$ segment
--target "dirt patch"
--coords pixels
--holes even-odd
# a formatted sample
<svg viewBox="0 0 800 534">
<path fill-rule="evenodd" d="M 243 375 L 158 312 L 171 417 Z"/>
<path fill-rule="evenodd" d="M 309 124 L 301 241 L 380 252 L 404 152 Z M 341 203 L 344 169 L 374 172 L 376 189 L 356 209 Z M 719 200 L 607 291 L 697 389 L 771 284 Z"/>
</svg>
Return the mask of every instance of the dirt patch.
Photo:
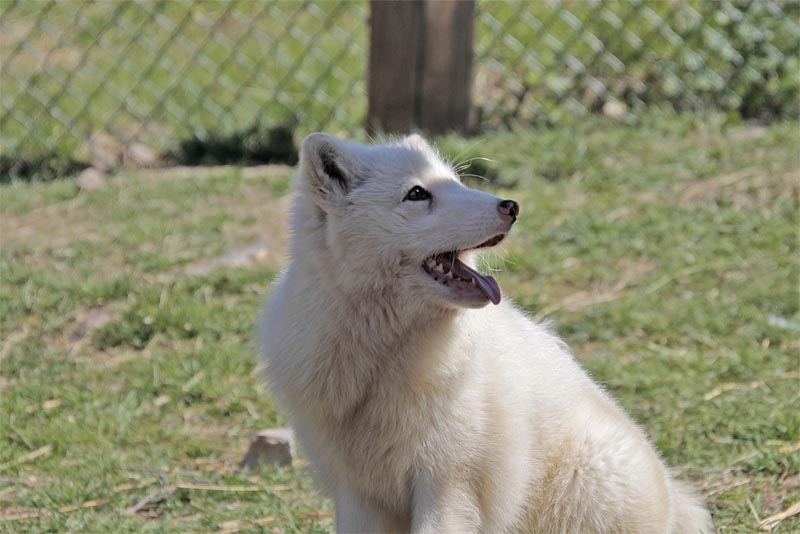
<svg viewBox="0 0 800 534">
<path fill-rule="evenodd" d="M 100 305 L 78 313 L 68 341 L 70 345 L 69 355 L 74 356 L 91 343 L 92 338 L 92 334 L 110 322 L 118 320 L 121 315 L 121 302 L 117 302 L 109 304 Z"/>
<path fill-rule="evenodd" d="M 70 337 L 72 342 L 78 342 L 84 339 L 100 328 L 119 317 L 119 311 L 115 305 L 102 305 L 90 309 L 82 314 L 76 321 L 77 324 Z"/>
</svg>

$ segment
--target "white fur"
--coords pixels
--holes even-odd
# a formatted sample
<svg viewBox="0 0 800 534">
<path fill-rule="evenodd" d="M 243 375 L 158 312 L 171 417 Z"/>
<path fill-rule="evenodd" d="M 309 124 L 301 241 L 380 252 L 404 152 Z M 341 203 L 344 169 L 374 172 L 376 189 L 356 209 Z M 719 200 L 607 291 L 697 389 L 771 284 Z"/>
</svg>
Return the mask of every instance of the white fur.
<svg viewBox="0 0 800 534">
<path fill-rule="evenodd" d="M 509 228 L 497 214 L 497 197 L 462 186 L 454 172 L 423 139 L 415 135 L 388 145 L 366 147 L 314 133 L 303 144 L 297 197 L 293 208 L 291 261 L 266 305 L 261 334 L 268 381 L 281 406 L 287 410 L 298 439 L 335 505 L 338 532 L 565 532 L 696 533 L 713 531 L 709 513 L 687 487 L 671 478 L 645 434 L 579 366 L 564 343 L 544 326 L 535 323 L 506 300 L 495 306 L 465 308 L 451 302 L 419 268 L 426 257 L 445 250 L 470 248 Z M 431 203 L 402 201 L 412 185 L 420 185 L 434 194 Z"/>
</svg>

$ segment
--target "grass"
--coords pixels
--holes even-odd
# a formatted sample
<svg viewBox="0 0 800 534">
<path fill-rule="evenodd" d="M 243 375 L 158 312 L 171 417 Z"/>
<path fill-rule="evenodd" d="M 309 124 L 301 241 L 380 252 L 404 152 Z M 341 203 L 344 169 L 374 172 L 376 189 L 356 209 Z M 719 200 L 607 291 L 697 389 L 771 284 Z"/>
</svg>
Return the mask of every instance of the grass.
<svg viewBox="0 0 800 534">
<path fill-rule="evenodd" d="M 306 465 L 250 472 L 236 469 L 254 432 L 285 423 L 262 385 L 251 339 L 260 304 L 283 262 L 286 205 L 292 168 L 272 167 L 148 171 L 117 176 L 98 191 L 80 191 L 73 180 L 46 183 L 12 183 L 1 188 L 2 236 L 0 299 L 0 396 L 0 532 L 179 532 L 257 530 L 280 532 L 331 532 L 331 504 L 315 493 Z M 638 128 L 589 120 L 581 126 L 438 140 L 444 151 L 456 157 L 489 156 L 484 168 L 493 181 L 465 180 L 522 203 L 522 218 L 502 251 L 487 258 L 506 294 L 536 317 L 551 319 L 583 363 L 648 431 L 667 460 L 706 495 L 720 532 L 753 532 L 761 520 L 794 505 L 800 495 L 800 422 L 797 415 L 800 312 L 798 305 L 798 128 L 792 124 L 726 127 L 714 117 L 648 119 Z M 213 270 L 209 261 L 256 242 L 265 243 L 267 252 L 250 264 Z M 798 516 L 780 522 L 775 531 L 790 532 L 800 528 Z"/>
</svg>

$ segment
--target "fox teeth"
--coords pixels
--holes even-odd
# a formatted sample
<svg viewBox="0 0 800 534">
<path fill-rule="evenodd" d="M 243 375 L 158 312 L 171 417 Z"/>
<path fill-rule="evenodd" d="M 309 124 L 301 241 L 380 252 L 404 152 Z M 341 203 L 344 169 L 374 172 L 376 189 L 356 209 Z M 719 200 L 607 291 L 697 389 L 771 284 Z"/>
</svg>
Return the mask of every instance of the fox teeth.
<svg viewBox="0 0 800 534">
<path fill-rule="evenodd" d="M 434 268 L 433 269 L 439 272 L 442 272 L 443 274 L 444 270 L 442 264 L 436 264 Z"/>
<path fill-rule="evenodd" d="M 471 280 L 470 278 L 470 284 L 475 285 L 475 281 L 473 277 Z"/>
<path fill-rule="evenodd" d="M 433 268 L 436 264 L 436 262 L 432 259 L 428 259 L 427 263 L 426 264 L 429 268 Z"/>
<path fill-rule="evenodd" d="M 451 279 L 453 279 L 453 275 L 452 271 L 447 271 L 445 274 L 445 276 Z"/>
</svg>

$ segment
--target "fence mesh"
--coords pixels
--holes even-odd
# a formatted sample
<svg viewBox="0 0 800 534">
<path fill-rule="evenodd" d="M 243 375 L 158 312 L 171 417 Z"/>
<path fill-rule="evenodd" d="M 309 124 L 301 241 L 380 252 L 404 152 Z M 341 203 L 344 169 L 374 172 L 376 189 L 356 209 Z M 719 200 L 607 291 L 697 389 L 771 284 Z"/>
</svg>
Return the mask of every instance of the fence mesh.
<svg viewBox="0 0 800 534">
<path fill-rule="evenodd" d="M 250 0 L 221 2 L 139 1 L 108 2 L 19 1 L 3 6 L 0 21 L 0 45 L 2 52 L 2 107 L 0 111 L 0 139 L 4 151 L 52 151 L 86 157 L 84 152 L 96 150 L 115 151 L 106 145 L 143 145 L 158 151 L 166 149 L 178 138 L 194 135 L 202 138 L 213 132 L 241 130 L 259 121 L 269 125 L 298 123 L 338 130 L 351 130 L 366 111 L 367 7 L 364 3 L 258 2 Z"/>
<path fill-rule="evenodd" d="M 178 139 L 239 130 L 257 123 L 299 125 L 302 131 L 321 129 L 355 132 L 365 123 L 368 11 L 366 2 L 302 2 L 235 0 L 225 2 L 16 0 L 0 3 L 0 154 L 54 153 L 89 160 L 98 149 L 135 156 L 132 146 L 160 152 L 174 145 Z M 505 127 L 555 121 L 570 113 L 634 114 L 643 108 L 686 110 L 714 107 L 748 116 L 798 116 L 800 56 L 800 2 L 759 0 L 557 1 L 479 1 L 476 28 L 475 100 L 480 127 Z"/>
<path fill-rule="evenodd" d="M 564 113 L 601 112 L 616 114 L 649 106 L 684 111 L 711 107 L 738 112 L 745 118 L 797 117 L 800 103 L 800 63 L 798 59 L 800 47 L 800 1 L 774 2 L 768 0 L 628 1 L 585 0 L 572 2 L 510 0 L 479 3 L 476 92 L 479 113 L 483 126 L 558 120 Z"/>
</svg>

